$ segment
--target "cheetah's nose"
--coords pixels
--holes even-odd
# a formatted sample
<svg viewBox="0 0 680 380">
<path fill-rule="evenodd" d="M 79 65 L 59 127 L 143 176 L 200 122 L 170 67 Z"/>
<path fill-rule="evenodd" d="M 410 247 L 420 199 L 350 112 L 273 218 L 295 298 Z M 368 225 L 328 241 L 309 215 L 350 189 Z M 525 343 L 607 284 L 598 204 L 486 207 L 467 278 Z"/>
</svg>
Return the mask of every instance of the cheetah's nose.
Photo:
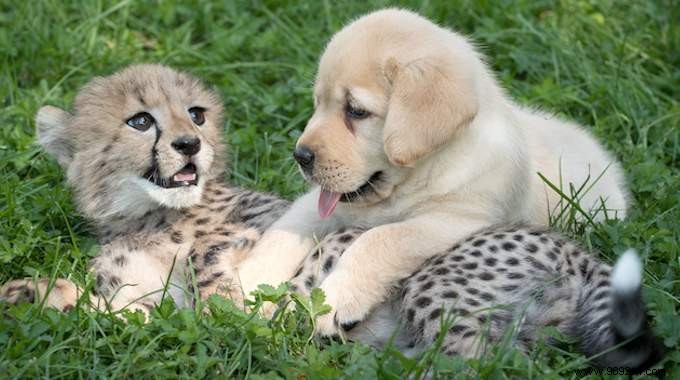
<svg viewBox="0 0 680 380">
<path fill-rule="evenodd" d="M 192 156 L 199 152 L 200 150 L 201 143 L 199 138 L 195 136 L 186 136 L 186 135 L 178 138 L 171 143 L 172 147 L 176 150 L 182 154 L 186 156 Z"/>
</svg>

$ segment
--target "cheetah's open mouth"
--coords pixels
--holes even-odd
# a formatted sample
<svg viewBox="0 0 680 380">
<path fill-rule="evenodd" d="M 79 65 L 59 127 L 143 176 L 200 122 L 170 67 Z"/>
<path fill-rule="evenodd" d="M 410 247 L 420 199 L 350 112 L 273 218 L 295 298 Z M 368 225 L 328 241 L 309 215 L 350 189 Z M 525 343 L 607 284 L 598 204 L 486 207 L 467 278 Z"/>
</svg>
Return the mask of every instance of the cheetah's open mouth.
<svg viewBox="0 0 680 380">
<path fill-rule="evenodd" d="M 144 176 L 150 182 L 160 187 L 167 188 L 173 188 L 197 185 L 198 181 L 198 175 L 196 166 L 192 163 L 189 163 L 173 175 L 168 178 L 161 177 L 157 165 L 148 170 Z"/>
</svg>

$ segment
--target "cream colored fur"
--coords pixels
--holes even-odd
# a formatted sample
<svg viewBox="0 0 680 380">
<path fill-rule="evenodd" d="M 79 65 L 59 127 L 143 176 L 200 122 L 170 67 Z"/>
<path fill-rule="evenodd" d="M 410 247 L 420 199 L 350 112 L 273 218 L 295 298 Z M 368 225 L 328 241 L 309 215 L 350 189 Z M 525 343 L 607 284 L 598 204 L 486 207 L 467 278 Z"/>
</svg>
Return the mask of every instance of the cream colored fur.
<svg viewBox="0 0 680 380">
<path fill-rule="evenodd" d="M 321 285 L 334 312 L 319 319 L 318 333 L 334 334 L 337 324 L 364 319 L 375 305 L 383 301 L 394 283 L 412 273 L 423 261 L 469 233 L 489 225 L 522 221 L 546 226 L 550 212 L 560 205 L 560 197 L 539 178 L 538 171 L 567 192 L 570 184 L 578 188 L 589 178 L 601 177 L 579 201 L 584 208 L 598 208 L 604 199 L 610 216 L 625 217 L 626 195 L 623 175 L 615 159 L 580 125 L 521 107 L 506 95 L 468 39 L 409 11 L 390 9 L 372 13 L 349 24 L 332 38 L 321 58 L 315 88 L 315 111 L 297 144 L 315 151 L 314 169 L 305 175 L 328 191 L 351 193 L 380 170 L 384 176 L 371 193 L 350 203 L 340 203 L 331 217 L 322 221 L 316 213 L 319 186 L 297 200 L 286 214 L 270 228 L 238 271 L 246 295 L 260 283 L 278 284 L 289 279 L 317 239 L 339 227 L 349 225 L 370 227 L 343 255 L 336 268 Z M 350 120 L 345 111 L 348 103 L 371 114 L 367 118 Z M 601 212 L 594 219 L 605 217 Z"/>
</svg>

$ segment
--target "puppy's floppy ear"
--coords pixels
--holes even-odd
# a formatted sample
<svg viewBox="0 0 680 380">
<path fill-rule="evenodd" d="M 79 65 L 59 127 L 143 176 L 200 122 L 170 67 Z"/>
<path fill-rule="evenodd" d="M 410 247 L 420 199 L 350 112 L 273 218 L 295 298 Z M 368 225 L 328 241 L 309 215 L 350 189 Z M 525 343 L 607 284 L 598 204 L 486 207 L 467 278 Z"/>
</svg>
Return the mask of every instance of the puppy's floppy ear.
<svg viewBox="0 0 680 380">
<path fill-rule="evenodd" d="M 470 79 L 454 71 L 455 64 L 441 57 L 426 57 L 407 63 L 400 63 L 394 58 L 389 58 L 384 66 L 384 73 L 392 88 L 383 134 L 384 149 L 391 163 L 398 166 L 412 166 L 415 162 L 451 139 L 457 131 L 468 124 L 476 115 L 478 108 L 478 100 Z"/>
<path fill-rule="evenodd" d="M 59 108 L 51 106 L 43 106 L 36 115 L 37 139 L 40 145 L 52 156 L 56 159 L 63 168 L 67 168 L 73 157 L 73 141 L 68 128 L 72 117 L 69 113 Z"/>
</svg>

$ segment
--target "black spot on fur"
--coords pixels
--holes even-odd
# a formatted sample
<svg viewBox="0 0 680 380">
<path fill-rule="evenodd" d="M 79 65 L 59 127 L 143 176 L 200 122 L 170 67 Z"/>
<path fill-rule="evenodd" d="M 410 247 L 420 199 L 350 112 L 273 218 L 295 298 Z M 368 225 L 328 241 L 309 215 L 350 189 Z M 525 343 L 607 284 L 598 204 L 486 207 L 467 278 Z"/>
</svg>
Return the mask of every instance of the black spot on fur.
<svg viewBox="0 0 680 380">
<path fill-rule="evenodd" d="M 510 272 L 507 274 L 507 278 L 512 279 L 521 279 L 525 277 L 524 274 L 523 274 L 516 272 Z"/>
<path fill-rule="evenodd" d="M 446 292 L 442 293 L 442 297 L 445 298 L 450 299 L 459 297 L 458 296 L 458 294 L 454 291 L 450 290 L 448 291 L 444 291 Z"/>
<path fill-rule="evenodd" d="M 320 254 L 320 250 L 318 249 L 314 251 L 311 256 L 313 260 L 314 259 L 317 260 Z"/>
<path fill-rule="evenodd" d="M 165 217 L 161 217 L 156 223 L 154 227 L 155 229 L 159 229 L 163 228 L 166 224 L 166 220 Z"/>
<path fill-rule="evenodd" d="M 513 243 L 508 241 L 509 242 L 504 242 L 501 247 L 505 250 L 507 251 L 511 251 L 515 249 L 516 247 L 517 246 Z"/>
<path fill-rule="evenodd" d="M 459 334 L 466 330 L 467 330 L 468 327 L 464 325 L 455 325 L 451 327 L 449 331 L 454 334 Z"/>
<path fill-rule="evenodd" d="M 537 245 L 533 243 L 530 243 L 525 246 L 525 248 L 526 250 L 531 253 L 535 253 L 538 251 L 538 247 Z"/>
<path fill-rule="evenodd" d="M 429 281 L 421 286 L 420 291 L 426 291 L 430 289 L 434 286 L 434 281 Z"/>
<path fill-rule="evenodd" d="M 540 271 L 548 271 L 548 268 L 543 265 L 543 264 L 533 257 L 531 256 L 527 256 L 526 259 L 527 263 L 528 261 L 532 267 Z"/>
<path fill-rule="evenodd" d="M 451 261 L 458 262 L 463 261 L 465 259 L 464 256 L 458 255 L 454 256 L 453 255 L 450 259 Z"/>
<path fill-rule="evenodd" d="M 557 260 L 557 256 L 554 252 L 550 251 L 547 251 L 546 254 L 550 260 L 554 261 Z"/>
<path fill-rule="evenodd" d="M 476 247 L 479 247 L 485 244 L 487 240 L 481 239 L 478 240 L 474 241 L 472 245 Z"/>
<path fill-rule="evenodd" d="M 495 277 L 494 275 L 488 272 L 481 272 L 478 277 L 482 280 L 486 281 L 490 281 L 494 279 Z"/>
<path fill-rule="evenodd" d="M 462 277 L 457 277 L 453 279 L 453 282 L 460 285 L 464 285 L 464 286 L 468 284 L 468 280 Z"/>
<path fill-rule="evenodd" d="M 182 232 L 178 231 L 173 231 L 170 236 L 172 242 L 176 244 L 182 244 L 184 240 L 183 237 Z"/>
<path fill-rule="evenodd" d="M 519 264 L 519 260 L 515 258 L 510 258 L 505 261 L 505 263 L 508 265 L 513 266 L 517 266 Z"/>
<path fill-rule="evenodd" d="M 114 260 L 114 262 L 116 265 L 121 267 L 125 265 L 127 260 L 125 256 L 121 255 L 118 255 Z"/>
<path fill-rule="evenodd" d="M 478 290 L 475 288 L 466 288 L 466 290 L 469 294 L 474 295 L 475 295 L 479 294 L 479 290 Z"/>
<path fill-rule="evenodd" d="M 513 291 L 517 289 L 519 287 L 516 285 L 505 285 L 501 287 L 502 290 L 507 291 Z"/>
<path fill-rule="evenodd" d="M 354 237 L 354 236 L 350 234 L 347 234 L 340 236 L 338 239 L 339 242 L 343 243 L 347 243 L 351 241 Z"/>
<path fill-rule="evenodd" d="M 442 267 L 438 268 L 433 272 L 436 275 L 445 275 L 449 273 L 450 272 L 448 268 Z"/>
<path fill-rule="evenodd" d="M 199 225 L 203 225 L 209 223 L 211 219 L 208 217 L 204 217 L 206 218 L 200 218 L 195 220 L 195 224 Z"/>
<path fill-rule="evenodd" d="M 480 298 L 486 301 L 493 301 L 495 297 L 490 293 L 486 292 L 482 292 L 480 295 Z"/>
<path fill-rule="evenodd" d="M 195 230 L 194 237 L 196 238 L 200 238 L 208 234 L 206 232 L 201 230 L 197 230 L 196 232 Z"/>
<path fill-rule="evenodd" d="M 423 297 L 418 298 L 415 303 L 417 307 L 422 308 L 424 308 L 428 306 L 432 303 L 432 299 L 428 297 L 423 296 Z"/>
<path fill-rule="evenodd" d="M 469 331 L 463 334 L 463 338 L 468 338 L 476 335 L 476 332 L 474 331 Z"/>
<path fill-rule="evenodd" d="M 412 323 L 415 317 L 415 310 L 413 309 L 408 309 L 406 314 L 407 320 L 410 323 Z"/>
<path fill-rule="evenodd" d="M 463 269 L 470 270 L 476 269 L 478 267 L 477 263 L 473 262 L 467 262 L 469 263 L 464 263 L 462 266 Z"/>
<path fill-rule="evenodd" d="M 492 267 L 495 266 L 498 260 L 495 258 L 489 257 L 484 260 L 485 265 Z"/>
<path fill-rule="evenodd" d="M 524 238 L 525 237 L 519 234 L 517 234 L 513 236 L 513 240 L 517 241 L 518 242 L 524 241 L 523 240 Z"/>
<path fill-rule="evenodd" d="M 579 270 L 581 274 L 582 277 L 585 277 L 587 273 L 588 269 L 589 263 L 588 259 L 586 257 L 579 265 Z"/>
<path fill-rule="evenodd" d="M 119 277 L 115 276 L 111 276 L 109 279 L 109 286 L 113 289 L 115 289 L 119 287 L 121 283 L 121 281 Z"/>
<path fill-rule="evenodd" d="M 465 298 L 465 302 L 471 306 L 476 306 L 474 307 L 480 306 L 480 304 L 477 300 L 470 298 Z"/>
<path fill-rule="evenodd" d="M 478 250 L 474 250 L 468 254 L 472 255 L 470 256 L 477 257 L 481 257 L 482 255 L 482 253 Z"/>
<path fill-rule="evenodd" d="M 309 289 L 311 289 L 315 282 L 315 277 L 314 275 L 310 275 L 305 281 L 305 286 Z"/>
<path fill-rule="evenodd" d="M 441 314 L 442 309 L 440 308 L 436 308 L 430 313 L 429 318 L 430 320 L 434 320 L 439 318 Z"/>
<path fill-rule="evenodd" d="M 427 274 L 423 274 L 419 276 L 416 279 L 416 281 L 420 282 L 425 281 L 428 277 L 428 275 Z"/>
<path fill-rule="evenodd" d="M 323 271 L 327 273 L 332 269 L 334 262 L 334 258 L 332 257 L 328 257 L 323 266 Z"/>
</svg>

